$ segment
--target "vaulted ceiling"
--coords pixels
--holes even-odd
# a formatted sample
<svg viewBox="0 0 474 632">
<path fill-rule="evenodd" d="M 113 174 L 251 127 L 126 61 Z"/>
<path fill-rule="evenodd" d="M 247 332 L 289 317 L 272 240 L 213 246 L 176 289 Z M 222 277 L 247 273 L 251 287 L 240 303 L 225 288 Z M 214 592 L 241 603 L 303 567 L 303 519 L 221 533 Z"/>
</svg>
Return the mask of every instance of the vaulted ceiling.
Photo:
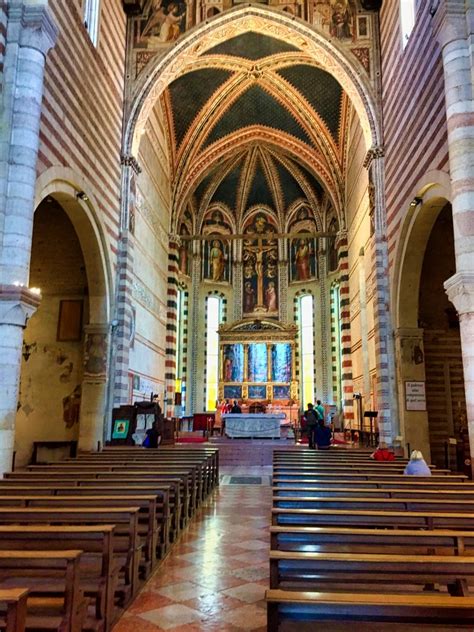
<svg viewBox="0 0 474 632">
<path fill-rule="evenodd" d="M 207 50 L 189 72 L 176 79 L 163 93 L 161 106 L 165 110 L 170 153 L 175 221 L 190 206 L 197 217 L 202 217 L 210 205 L 222 205 L 235 216 L 236 227 L 242 223 L 246 210 L 256 205 L 271 207 L 282 221 L 292 205 L 303 199 L 316 213 L 324 200 L 339 211 L 342 206 L 343 176 L 347 125 L 350 102 L 338 82 L 309 57 L 286 42 L 250 31 Z"/>
</svg>

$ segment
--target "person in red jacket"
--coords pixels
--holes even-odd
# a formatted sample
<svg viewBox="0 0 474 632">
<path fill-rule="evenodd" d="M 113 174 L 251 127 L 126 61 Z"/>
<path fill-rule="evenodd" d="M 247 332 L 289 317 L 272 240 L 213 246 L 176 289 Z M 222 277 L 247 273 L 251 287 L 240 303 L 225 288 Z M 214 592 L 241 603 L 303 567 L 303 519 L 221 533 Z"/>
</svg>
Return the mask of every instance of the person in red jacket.
<svg viewBox="0 0 474 632">
<path fill-rule="evenodd" d="M 386 443 L 381 442 L 375 452 L 370 455 L 370 459 L 371 458 L 378 461 L 394 461 L 395 457 L 394 452 L 387 447 Z"/>
</svg>

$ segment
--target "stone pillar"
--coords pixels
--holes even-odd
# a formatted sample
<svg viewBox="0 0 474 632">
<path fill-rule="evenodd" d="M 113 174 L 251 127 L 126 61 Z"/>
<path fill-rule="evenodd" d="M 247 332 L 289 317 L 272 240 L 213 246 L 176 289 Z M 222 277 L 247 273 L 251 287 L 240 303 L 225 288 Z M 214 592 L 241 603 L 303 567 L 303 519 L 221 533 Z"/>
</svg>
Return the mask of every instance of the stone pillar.
<svg viewBox="0 0 474 632">
<path fill-rule="evenodd" d="M 236 260 L 233 264 L 233 277 L 232 281 L 233 289 L 233 319 L 237 321 L 238 320 L 242 319 L 243 310 L 242 291 L 243 280 L 242 277 L 242 262 Z"/>
<path fill-rule="evenodd" d="M 320 398 L 325 404 L 332 400 L 332 394 L 329 387 L 330 382 L 329 375 L 331 370 L 329 365 L 330 327 L 330 305 L 329 288 L 327 280 L 327 254 L 326 249 L 324 246 L 318 258 L 318 264 L 320 287 L 320 314 L 321 334 L 322 346 L 321 344 L 322 362 L 322 392 Z"/>
<path fill-rule="evenodd" d="M 467 412 L 471 453 L 474 454 L 474 87 L 473 83 L 474 47 L 474 16 L 471 3 L 464 0 L 440 0 L 433 23 L 436 36 L 442 48 L 444 74 L 450 174 L 456 261 L 456 274 L 445 282 L 446 293 L 459 313 Z"/>
<path fill-rule="evenodd" d="M 288 288 L 289 284 L 288 277 L 288 260 L 284 260 L 278 262 L 279 278 L 279 314 L 281 322 L 288 322 Z"/>
<path fill-rule="evenodd" d="M 179 236 L 170 237 L 168 261 L 168 275 L 167 308 L 166 343 L 165 378 L 165 389 L 164 414 L 169 417 L 173 416 L 174 410 L 174 396 L 176 388 L 176 336 L 177 328 L 176 324 L 177 314 L 178 284 L 179 260 Z"/>
<path fill-rule="evenodd" d="M 3 386 L 0 407 L 0 473 L 10 470 L 14 443 L 14 428 L 17 406 L 23 336 L 23 331 L 27 320 L 34 312 L 38 305 L 39 296 L 27 290 L 29 278 L 37 161 L 44 74 L 45 56 L 56 40 L 57 30 L 45 2 L 24 2 L 20 0 L 11 0 L 8 4 L 7 44 L 4 57 L 4 67 L 2 89 L 2 123 L 0 129 L 0 382 Z"/>
<path fill-rule="evenodd" d="M 106 416 L 107 394 L 107 386 L 109 347 L 109 324 L 93 324 L 85 327 L 84 367 L 79 430 L 79 449 L 86 451 L 96 450 L 99 442 L 104 442 L 104 425 Z"/>
<path fill-rule="evenodd" d="M 347 233 L 341 231 L 338 240 L 339 262 L 340 306 L 341 346 L 341 372 L 342 394 L 342 403 L 344 423 L 344 428 L 354 427 L 353 392 L 353 382 L 351 352 L 350 306 L 349 287 L 349 270 Z"/>
<path fill-rule="evenodd" d="M 397 405 L 395 393 L 395 369 L 393 335 L 393 331 L 389 309 L 390 301 L 388 261 L 388 251 L 386 235 L 386 222 L 384 180 L 384 152 L 382 147 L 375 147 L 369 150 L 365 163 L 365 167 L 370 170 L 369 179 L 374 188 L 374 231 L 372 241 L 371 261 L 373 262 L 372 276 L 373 282 L 372 291 L 374 310 L 375 340 L 377 386 L 377 400 L 378 422 L 380 440 L 392 445 L 394 439 L 399 433 L 397 413 Z"/>
<path fill-rule="evenodd" d="M 425 371 L 423 337 L 423 329 L 415 328 L 399 328 L 395 333 L 395 345 L 397 364 L 397 381 L 400 386 L 398 396 L 400 423 L 400 431 L 403 447 L 409 445 L 411 449 L 420 449 L 428 462 L 430 457 L 430 443 L 428 419 L 428 414 L 426 410 L 406 410 L 405 391 L 405 381 L 425 382 Z"/>
<path fill-rule="evenodd" d="M 187 375 L 190 375 L 189 385 L 190 391 L 188 398 L 189 408 L 187 413 L 192 414 L 201 407 L 201 401 L 198 405 L 197 395 L 198 381 L 198 364 L 199 342 L 199 334 L 204 338 L 205 333 L 202 329 L 200 332 L 200 320 L 202 328 L 206 318 L 200 319 L 200 305 L 199 301 L 200 295 L 201 259 L 200 254 L 195 251 L 193 255 L 191 275 L 192 309 L 191 317 L 192 321 L 192 327 L 190 331 L 190 370 Z M 204 379 L 200 378 L 204 388 L 205 388 Z M 205 309 L 205 305 L 202 305 L 202 313 Z"/>
</svg>

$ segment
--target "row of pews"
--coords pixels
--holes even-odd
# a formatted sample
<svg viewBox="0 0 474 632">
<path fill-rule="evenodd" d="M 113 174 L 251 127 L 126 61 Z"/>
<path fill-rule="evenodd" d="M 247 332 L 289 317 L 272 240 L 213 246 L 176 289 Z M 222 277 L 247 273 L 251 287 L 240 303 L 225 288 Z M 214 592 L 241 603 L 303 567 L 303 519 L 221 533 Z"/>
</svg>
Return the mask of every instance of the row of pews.
<svg viewBox="0 0 474 632">
<path fill-rule="evenodd" d="M 474 486 L 465 476 L 432 467 L 432 477 L 411 477 L 402 475 L 407 461 L 400 458 L 393 462 L 373 462 L 367 453 L 345 450 L 334 451 L 274 452 L 272 488 L 273 498 L 270 558 L 270 588 L 266 594 L 269 631 L 342 630 L 351 621 L 361 630 L 393 629 L 407 631 L 422 625 L 431 630 L 474 630 L 474 597 L 470 596 L 474 579 Z"/>
<path fill-rule="evenodd" d="M 144 582 L 168 552 L 201 504 L 219 483 L 219 454 L 214 448 L 161 447 L 157 450 L 106 447 L 101 453 L 80 454 L 77 458 L 51 464 L 30 466 L 26 470 L 5 474 L 0 483 L 0 630 L 8 632 L 45 632 L 53 630 L 59 632 L 108 632 Z"/>
</svg>

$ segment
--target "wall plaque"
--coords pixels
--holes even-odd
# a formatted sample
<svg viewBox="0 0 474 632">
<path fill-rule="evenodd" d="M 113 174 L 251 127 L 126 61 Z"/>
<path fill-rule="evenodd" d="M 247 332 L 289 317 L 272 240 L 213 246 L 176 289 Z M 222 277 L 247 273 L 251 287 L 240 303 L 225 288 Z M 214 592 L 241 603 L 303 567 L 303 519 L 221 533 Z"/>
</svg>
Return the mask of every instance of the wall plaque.
<svg viewBox="0 0 474 632">
<path fill-rule="evenodd" d="M 426 398 L 425 381 L 405 381 L 405 407 L 407 411 L 426 411 Z"/>
</svg>

